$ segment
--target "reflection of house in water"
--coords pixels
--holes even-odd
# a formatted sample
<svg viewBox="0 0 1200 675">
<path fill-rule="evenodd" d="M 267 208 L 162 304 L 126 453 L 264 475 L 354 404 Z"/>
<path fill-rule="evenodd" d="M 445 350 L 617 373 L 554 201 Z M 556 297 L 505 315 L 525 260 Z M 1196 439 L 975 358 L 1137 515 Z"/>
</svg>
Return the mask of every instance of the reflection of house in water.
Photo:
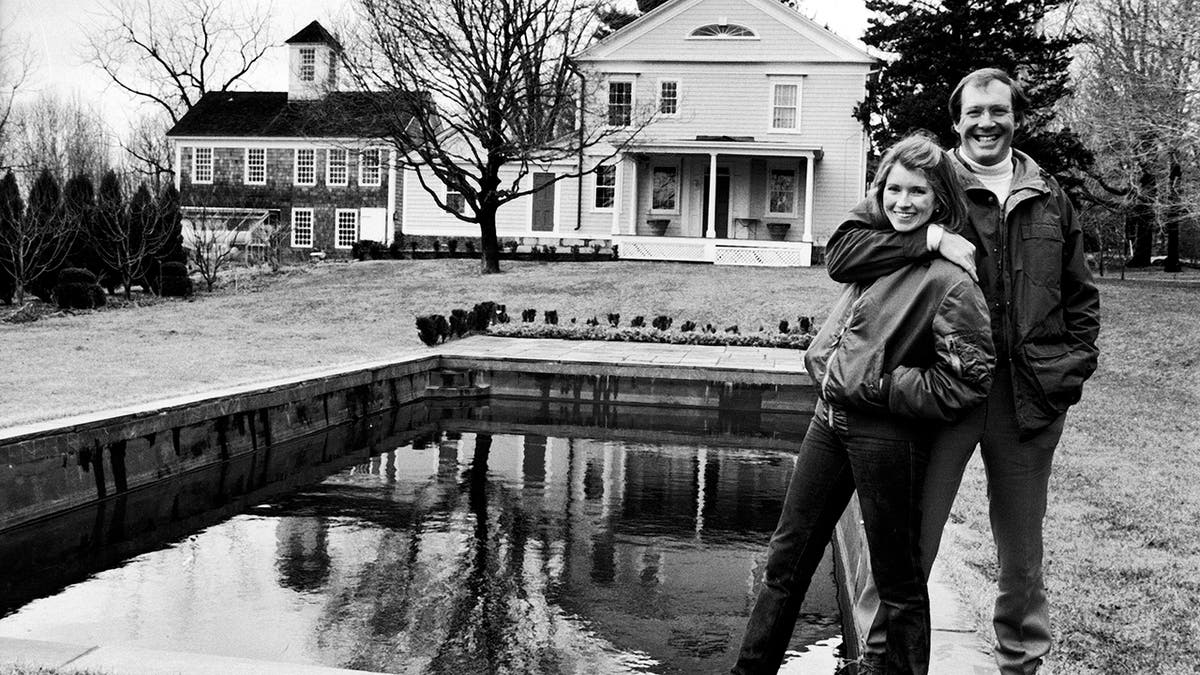
<svg viewBox="0 0 1200 675">
<path fill-rule="evenodd" d="M 761 575 L 760 562 L 790 476 L 792 457 L 778 452 L 658 444 L 647 446 L 611 441 L 524 435 L 444 435 L 381 455 L 322 484 L 324 490 L 347 489 L 346 499 L 364 501 L 368 492 L 383 490 L 384 502 L 361 512 L 358 517 L 408 523 L 404 529 L 379 531 L 346 521 L 326 535 L 331 568 L 322 620 L 315 629 L 325 650 L 339 654 L 328 662 L 365 668 L 489 669 L 472 645 L 488 644 L 493 657 L 537 672 L 544 654 L 598 672 L 628 672 L 630 653 L 681 670 L 731 658 Z M 302 571 L 319 560 L 307 546 L 318 535 L 306 518 L 280 524 L 279 567 Z M 805 611 L 836 617 L 836 600 L 830 588 L 815 588 Z M 829 621 L 797 634 L 797 647 L 835 636 L 839 630 Z"/>
</svg>

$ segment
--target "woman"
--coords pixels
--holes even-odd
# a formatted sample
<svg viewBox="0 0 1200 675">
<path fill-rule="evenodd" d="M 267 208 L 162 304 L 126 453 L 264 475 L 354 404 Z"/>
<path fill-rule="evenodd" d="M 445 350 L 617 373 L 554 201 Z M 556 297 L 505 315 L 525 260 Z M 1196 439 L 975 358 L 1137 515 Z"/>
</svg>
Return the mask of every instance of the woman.
<svg viewBox="0 0 1200 675">
<path fill-rule="evenodd" d="M 873 573 L 887 620 L 888 647 L 884 673 L 927 673 L 930 629 L 927 588 L 919 556 L 919 505 L 930 421 L 946 422 L 986 397 L 994 364 L 989 312 L 981 290 L 957 265 L 932 257 L 866 284 L 847 285 L 805 356 L 806 367 L 819 389 L 814 417 L 800 449 L 780 520 L 770 542 L 762 587 L 750 618 L 734 673 L 775 673 L 780 665 L 811 577 L 853 490 L 858 489 Z M 912 135 L 898 142 L 883 158 L 869 194 L 866 223 L 903 232 L 923 231 L 933 222 L 952 232 L 965 226 L 967 215 L 959 184 L 943 150 L 926 135 Z"/>
</svg>

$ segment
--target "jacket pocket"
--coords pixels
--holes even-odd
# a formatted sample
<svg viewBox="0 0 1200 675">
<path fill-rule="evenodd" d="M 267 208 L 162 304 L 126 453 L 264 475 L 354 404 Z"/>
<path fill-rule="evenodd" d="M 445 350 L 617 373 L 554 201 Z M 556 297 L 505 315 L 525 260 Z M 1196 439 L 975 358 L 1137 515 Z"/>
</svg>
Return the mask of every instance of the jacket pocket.
<svg viewBox="0 0 1200 675">
<path fill-rule="evenodd" d="M 1023 273 L 1035 284 L 1040 286 L 1058 288 L 1061 282 L 1062 272 L 1062 254 L 1064 241 L 1061 229 L 1057 222 L 1043 221 L 1021 224 Z"/>
<path fill-rule="evenodd" d="M 1027 343 L 1023 348 L 1031 369 L 1033 377 L 1041 390 L 1044 404 L 1055 413 L 1061 413 L 1080 399 L 1084 379 L 1077 374 L 1076 359 L 1066 344 L 1059 342 L 1051 343 Z"/>
</svg>

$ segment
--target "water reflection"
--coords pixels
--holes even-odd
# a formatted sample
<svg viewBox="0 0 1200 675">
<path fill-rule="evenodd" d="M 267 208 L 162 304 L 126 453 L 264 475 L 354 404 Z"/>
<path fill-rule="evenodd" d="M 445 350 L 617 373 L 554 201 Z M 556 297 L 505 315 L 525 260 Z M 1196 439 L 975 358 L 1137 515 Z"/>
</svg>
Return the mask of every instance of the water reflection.
<svg viewBox="0 0 1200 675">
<path fill-rule="evenodd" d="M 776 519 L 792 466 L 791 456 L 776 451 L 560 438 L 535 434 L 437 433 L 334 474 L 319 484 L 250 508 L 248 512 L 41 600 L 0 621 L 0 635 L 82 643 L 113 643 L 404 673 L 716 673 L 728 669 L 761 575 L 762 550 Z M 827 561 L 822 584 L 815 583 L 792 645 L 830 672 L 838 611 Z"/>
</svg>

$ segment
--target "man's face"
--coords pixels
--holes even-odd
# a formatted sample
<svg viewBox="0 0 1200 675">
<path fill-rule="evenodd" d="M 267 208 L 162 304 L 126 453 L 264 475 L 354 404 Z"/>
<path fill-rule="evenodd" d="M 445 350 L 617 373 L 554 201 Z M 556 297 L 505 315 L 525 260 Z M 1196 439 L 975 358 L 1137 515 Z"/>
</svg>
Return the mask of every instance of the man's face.
<svg viewBox="0 0 1200 675">
<path fill-rule="evenodd" d="M 968 85 L 962 90 L 960 117 L 954 125 L 955 131 L 959 134 L 961 150 L 968 159 L 987 166 L 994 165 L 1003 160 L 1009 153 L 1017 124 L 1012 102 L 1012 92 L 1008 85 L 993 79 L 984 86 Z"/>
</svg>

